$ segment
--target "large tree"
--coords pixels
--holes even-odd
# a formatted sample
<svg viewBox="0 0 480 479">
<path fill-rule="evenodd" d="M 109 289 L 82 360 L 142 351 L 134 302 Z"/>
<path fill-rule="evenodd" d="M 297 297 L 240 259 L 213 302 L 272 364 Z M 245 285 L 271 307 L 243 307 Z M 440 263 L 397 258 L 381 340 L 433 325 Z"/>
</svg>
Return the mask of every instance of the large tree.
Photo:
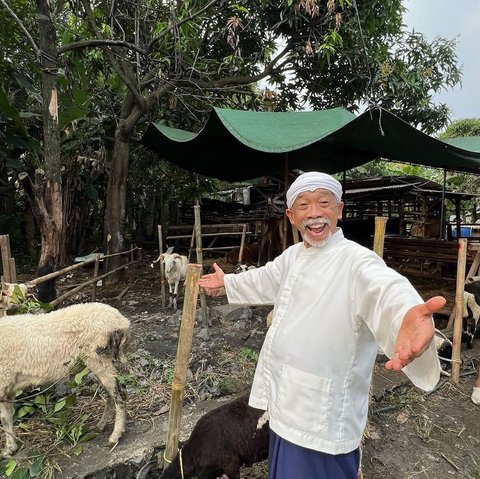
<svg viewBox="0 0 480 479">
<path fill-rule="evenodd" d="M 127 178 L 132 142 L 141 132 L 141 124 L 153 118 L 192 129 L 199 128 L 212 104 L 261 109 L 261 96 L 254 85 L 266 78 L 277 92 L 274 109 L 299 108 L 306 101 L 316 108 L 343 106 L 354 110 L 361 104 L 383 104 L 429 132 L 443 121 L 431 99 L 431 94 L 443 85 L 454 85 L 459 78 L 453 44 L 447 43 L 429 44 L 417 35 L 403 35 L 401 26 L 402 8 L 401 0 L 365 0 L 360 6 L 343 0 L 243 0 L 235 2 L 230 0 L 142 1 L 124 3 L 83 0 L 77 3 L 60 2 L 56 5 L 55 22 L 58 32 L 58 58 L 67 72 L 73 66 L 78 68 L 83 59 L 90 62 L 88 74 L 94 79 L 96 92 L 103 90 L 103 100 L 110 99 L 115 128 L 110 167 L 105 218 L 105 233 L 110 239 L 110 252 L 123 249 Z M 98 63 L 91 62 L 93 48 Z M 427 68 L 421 69 L 421 54 Z"/>
</svg>

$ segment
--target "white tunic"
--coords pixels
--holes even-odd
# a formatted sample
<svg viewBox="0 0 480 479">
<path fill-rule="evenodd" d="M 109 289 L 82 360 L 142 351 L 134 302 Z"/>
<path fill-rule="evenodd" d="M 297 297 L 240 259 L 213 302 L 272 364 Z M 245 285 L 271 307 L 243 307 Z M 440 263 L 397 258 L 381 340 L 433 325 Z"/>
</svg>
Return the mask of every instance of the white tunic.
<svg viewBox="0 0 480 479">
<path fill-rule="evenodd" d="M 307 248 L 301 243 L 292 246 L 265 267 L 236 275 L 225 275 L 225 287 L 229 303 L 250 304 L 274 304 L 273 322 L 266 336 L 257 365 L 250 398 L 250 406 L 269 410 L 270 427 L 283 438 L 297 445 L 331 454 L 347 453 L 357 448 L 360 444 L 367 417 L 369 387 L 378 346 L 391 358 L 398 330 L 408 309 L 423 301 L 408 280 L 385 265 L 382 259 L 372 251 L 344 238 L 342 231 L 338 229 L 326 246 L 319 248 Z M 433 343 L 425 353 L 403 369 L 416 386 L 426 390 L 432 389 L 439 381 L 440 367 Z"/>
</svg>

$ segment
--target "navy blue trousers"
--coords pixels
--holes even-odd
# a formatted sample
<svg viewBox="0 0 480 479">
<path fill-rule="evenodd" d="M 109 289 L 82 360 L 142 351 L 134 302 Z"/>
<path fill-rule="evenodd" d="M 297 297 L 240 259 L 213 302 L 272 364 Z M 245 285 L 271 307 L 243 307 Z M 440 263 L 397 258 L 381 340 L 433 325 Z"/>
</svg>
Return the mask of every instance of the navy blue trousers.
<svg viewBox="0 0 480 479">
<path fill-rule="evenodd" d="M 285 440 L 270 430 L 269 469 L 269 479 L 357 479 L 360 457 L 358 449 L 346 454 L 332 455 L 305 448 L 291 443 Z"/>
</svg>

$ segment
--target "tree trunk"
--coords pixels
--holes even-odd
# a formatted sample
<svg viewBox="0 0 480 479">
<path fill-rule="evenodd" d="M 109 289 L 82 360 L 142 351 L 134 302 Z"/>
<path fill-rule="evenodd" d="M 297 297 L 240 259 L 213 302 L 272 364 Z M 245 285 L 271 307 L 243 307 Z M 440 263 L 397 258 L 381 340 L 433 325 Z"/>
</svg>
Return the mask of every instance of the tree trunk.
<svg viewBox="0 0 480 479">
<path fill-rule="evenodd" d="M 125 127 L 123 119 L 116 130 L 115 139 L 107 192 L 105 219 L 105 253 L 110 254 L 119 252 L 125 249 L 124 245 L 123 228 L 125 217 L 126 193 L 128 168 L 130 148 L 130 135 L 125 133 Z M 120 266 L 126 260 L 121 256 L 116 256 L 108 260 L 106 271 L 110 271 Z M 124 279 L 125 270 L 122 270 L 106 278 L 107 284 L 115 284 Z"/>
<path fill-rule="evenodd" d="M 56 32 L 51 17 L 50 4 L 48 0 L 37 0 L 37 4 L 39 16 L 39 43 L 42 54 L 41 60 L 42 74 L 43 123 L 44 135 L 44 153 L 45 173 L 38 169 L 35 176 L 34 195 L 34 206 L 41 235 L 41 251 L 39 263 L 39 268 L 48 265 L 55 268 L 59 262 L 63 263 L 65 252 L 61 245 L 63 245 L 64 222 L 62 194 L 60 143 L 58 120 L 57 86 L 58 62 L 58 56 L 56 44 Z"/>
</svg>

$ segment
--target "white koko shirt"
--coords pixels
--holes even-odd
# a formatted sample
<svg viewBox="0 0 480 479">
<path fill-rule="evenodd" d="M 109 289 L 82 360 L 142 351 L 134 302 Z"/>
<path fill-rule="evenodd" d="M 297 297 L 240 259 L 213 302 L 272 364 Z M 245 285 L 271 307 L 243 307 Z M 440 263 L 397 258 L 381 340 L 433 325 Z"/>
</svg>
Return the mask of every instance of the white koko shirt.
<svg viewBox="0 0 480 479">
<path fill-rule="evenodd" d="M 396 336 L 404 316 L 409 308 L 423 301 L 408 280 L 390 268 L 373 252 L 345 238 L 340 228 L 322 248 L 307 248 L 301 243 L 292 246 L 263 268 L 251 270 L 241 274 L 229 274 L 225 276 L 225 286 L 229 303 L 250 304 L 274 304 L 273 322 L 266 336 L 260 355 L 253 383 L 250 399 L 250 406 L 269 410 L 270 428 L 283 438 L 298 445 L 331 454 L 347 453 L 357 448 L 360 444 L 367 417 L 369 387 L 378 346 L 391 358 Z M 416 386 L 426 390 L 433 389 L 439 380 L 440 366 L 433 343 L 425 353 L 403 369 Z"/>
</svg>

